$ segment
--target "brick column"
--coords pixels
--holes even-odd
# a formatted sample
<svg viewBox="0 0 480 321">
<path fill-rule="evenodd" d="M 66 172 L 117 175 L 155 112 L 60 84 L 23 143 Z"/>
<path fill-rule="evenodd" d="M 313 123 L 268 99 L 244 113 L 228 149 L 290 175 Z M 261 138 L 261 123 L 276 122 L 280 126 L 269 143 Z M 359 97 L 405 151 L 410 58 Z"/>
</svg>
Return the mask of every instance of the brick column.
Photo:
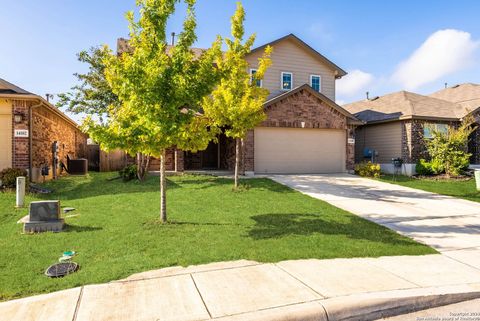
<svg viewBox="0 0 480 321">
<path fill-rule="evenodd" d="M 178 172 L 183 172 L 184 170 L 184 151 L 183 151 L 179 149 L 175 149 L 175 171 Z"/>
<path fill-rule="evenodd" d="M 29 152 L 30 148 L 29 143 L 29 138 L 23 137 L 14 137 L 15 130 L 29 130 L 29 102 L 25 101 L 17 100 L 12 100 L 12 125 L 13 130 L 12 135 L 12 167 L 16 168 L 27 169 L 29 168 L 29 160 L 30 162 Z M 22 120 L 19 124 L 14 121 L 15 114 L 22 114 Z M 29 132 L 29 136 L 33 134 Z"/>
<path fill-rule="evenodd" d="M 243 157 L 244 161 L 244 167 L 245 175 L 250 175 L 254 174 L 254 132 L 255 131 L 251 130 L 247 133 L 247 135 L 244 141 L 244 153 Z"/>
<path fill-rule="evenodd" d="M 350 138 L 355 138 L 354 132 L 355 128 L 355 126 L 349 126 L 347 129 L 346 153 L 346 170 L 348 171 L 352 171 L 354 170 L 355 162 L 355 144 L 353 143 L 349 143 L 348 140 Z"/>
</svg>

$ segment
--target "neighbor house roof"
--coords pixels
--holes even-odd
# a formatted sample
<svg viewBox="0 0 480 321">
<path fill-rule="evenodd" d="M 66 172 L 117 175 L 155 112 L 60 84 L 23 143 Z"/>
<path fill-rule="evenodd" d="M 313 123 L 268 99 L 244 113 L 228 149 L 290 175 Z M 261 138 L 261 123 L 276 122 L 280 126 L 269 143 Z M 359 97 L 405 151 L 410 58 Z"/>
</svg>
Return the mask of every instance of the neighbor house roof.
<svg viewBox="0 0 480 321">
<path fill-rule="evenodd" d="M 340 78 L 346 75 L 348 73 L 328 59 L 298 37 L 291 33 L 285 36 L 255 48 L 251 50 L 251 53 L 255 53 L 255 52 L 264 50 L 268 46 L 274 47 L 275 44 L 286 40 L 290 40 L 294 42 L 303 48 L 325 63 L 329 66 L 334 70 L 336 74 L 336 78 Z"/>
<path fill-rule="evenodd" d="M 400 91 L 372 99 L 368 99 L 344 105 L 343 107 L 358 118 L 367 122 L 380 122 L 411 118 L 439 120 L 457 120 L 465 116 L 468 112 L 466 108 L 458 104 L 448 101 L 432 97 L 422 95 L 406 91 Z"/>
<path fill-rule="evenodd" d="M 0 79 L 0 94 L 31 94 L 31 93 L 7 81 L 1 78 Z"/>
<path fill-rule="evenodd" d="M 18 100 L 29 100 L 38 101 L 39 105 L 45 106 L 49 110 L 65 120 L 75 127 L 78 127 L 78 124 L 73 120 L 62 112 L 55 106 L 42 97 L 38 95 L 36 95 L 21 88 L 1 78 L 0 79 L 0 98 Z"/>
<path fill-rule="evenodd" d="M 480 84 L 467 83 L 463 84 L 457 85 L 436 92 L 428 96 L 460 104 L 462 106 L 472 112 L 480 107 Z"/>
<path fill-rule="evenodd" d="M 282 93 L 275 96 L 270 96 L 265 103 L 264 106 L 266 108 L 290 96 L 303 90 L 305 90 L 334 109 L 348 118 L 348 123 L 351 124 L 361 125 L 363 122 L 357 118 L 348 111 L 343 108 L 337 104 L 329 98 L 323 94 L 315 90 L 308 84 L 304 84 L 295 88 L 291 90 L 282 92 Z"/>
</svg>

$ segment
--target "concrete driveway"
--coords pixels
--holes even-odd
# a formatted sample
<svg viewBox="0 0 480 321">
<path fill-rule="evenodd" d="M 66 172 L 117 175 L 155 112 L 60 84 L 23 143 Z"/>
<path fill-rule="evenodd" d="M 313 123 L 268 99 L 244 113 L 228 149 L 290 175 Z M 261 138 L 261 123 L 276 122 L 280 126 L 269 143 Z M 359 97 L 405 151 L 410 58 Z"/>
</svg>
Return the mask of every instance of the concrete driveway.
<svg viewBox="0 0 480 321">
<path fill-rule="evenodd" d="M 450 197 L 369 179 L 347 174 L 336 174 L 334 175 L 273 175 L 269 177 L 274 180 L 315 198 L 323 200 L 335 206 L 387 227 L 430 246 L 451 257 L 466 263 L 474 257 L 480 261 L 480 203 Z"/>
</svg>

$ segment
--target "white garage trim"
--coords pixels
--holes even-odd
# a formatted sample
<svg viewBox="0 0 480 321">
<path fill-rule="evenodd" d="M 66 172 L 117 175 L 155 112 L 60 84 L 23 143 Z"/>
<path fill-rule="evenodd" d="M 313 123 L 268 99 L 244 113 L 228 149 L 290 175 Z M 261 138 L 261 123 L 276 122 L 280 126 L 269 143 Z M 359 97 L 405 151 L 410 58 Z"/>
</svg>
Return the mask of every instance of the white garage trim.
<svg viewBox="0 0 480 321">
<path fill-rule="evenodd" d="M 288 128 L 268 127 L 257 127 L 254 131 L 254 168 L 256 174 L 293 173 L 334 173 L 345 172 L 346 154 L 346 130 L 326 129 Z"/>
</svg>

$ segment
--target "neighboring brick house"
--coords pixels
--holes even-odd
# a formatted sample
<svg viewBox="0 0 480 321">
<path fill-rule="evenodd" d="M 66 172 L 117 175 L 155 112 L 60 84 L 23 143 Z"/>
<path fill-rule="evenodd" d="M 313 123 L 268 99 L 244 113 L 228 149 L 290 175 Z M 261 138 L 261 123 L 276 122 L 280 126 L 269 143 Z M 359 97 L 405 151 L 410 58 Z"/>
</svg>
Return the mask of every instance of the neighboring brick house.
<svg viewBox="0 0 480 321">
<path fill-rule="evenodd" d="M 365 159 L 369 159 L 368 151 L 375 151 L 376 155 L 375 160 L 381 164 L 383 172 L 393 172 L 392 158 L 401 158 L 405 164 L 402 169 L 403 173 L 409 175 L 415 174 L 415 165 L 422 158 L 428 158 L 428 153 L 425 144 L 425 138 L 431 135 L 431 129 L 447 130 L 449 126 L 457 126 L 464 117 L 470 114 L 474 116 L 478 122 L 480 118 L 480 85 L 472 84 L 462 84 L 436 92 L 428 96 L 402 91 L 344 105 L 344 108 L 366 123 L 356 129 L 356 144 L 355 161 L 359 162 Z M 479 152 L 480 140 L 479 129 L 471 135 L 468 149 L 472 155 L 471 164 L 480 164 L 480 157 Z"/>
<path fill-rule="evenodd" d="M 36 181 L 41 178 L 41 168 L 45 165 L 49 167 L 49 176 L 53 174 L 52 167 L 53 162 L 52 145 L 54 141 L 58 141 L 58 160 L 66 163 L 67 154 L 72 158 L 86 157 L 86 135 L 79 130 L 76 123 L 43 98 L 22 89 L 0 78 L 0 170 L 11 167 L 26 169 L 30 174 L 31 180 Z"/>
<path fill-rule="evenodd" d="M 291 34 L 252 50 L 247 57 L 251 75 L 255 72 L 264 48 L 268 45 L 273 46 L 272 64 L 259 85 L 269 90 L 270 94 L 265 105 L 267 120 L 249 132 L 244 142 L 242 158 L 243 168 L 246 174 L 283 173 L 334 173 L 354 170 L 354 128 L 363 123 L 343 108 L 335 103 L 335 82 L 347 73 L 294 35 Z M 185 152 L 173 148 L 167 151 L 167 170 L 232 170 L 234 166 L 235 148 L 233 140 L 220 134 L 218 143 L 210 143 L 206 150 L 195 153 Z M 130 50 L 125 39 L 118 39 L 118 51 L 122 52 Z M 151 169 L 158 170 L 158 161 L 153 160 Z M 200 55 L 202 51 L 196 47 L 195 52 Z"/>
</svg>

